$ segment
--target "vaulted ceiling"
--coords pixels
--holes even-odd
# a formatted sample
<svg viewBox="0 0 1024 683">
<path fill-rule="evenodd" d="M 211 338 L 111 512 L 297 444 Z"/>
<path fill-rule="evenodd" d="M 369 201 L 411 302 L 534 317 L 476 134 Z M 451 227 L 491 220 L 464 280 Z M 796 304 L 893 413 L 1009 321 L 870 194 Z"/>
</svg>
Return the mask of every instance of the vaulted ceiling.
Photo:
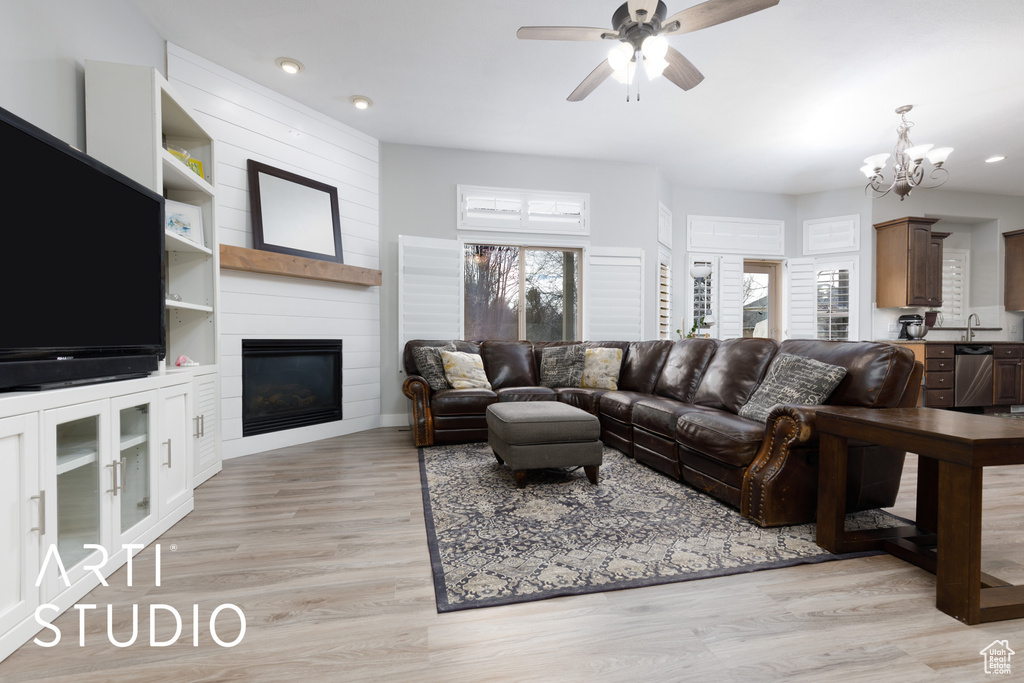
<svg viewBox="0 0 1024 683">
<path fill-rule="evenodd" d="M 668 40 L 707 76 L 701 84 L 686 93 L 663 78 L 640 82 L 641 101 L 626 101 L 626 87 L 610 79 L 580 103 L 565 98 L 607 55 L 611 42 L 526 41 L 515 38 L 519 26 L 562 25 L 608 27 L 620 0 L 216 0 L 131 0 L 167 40 L 386 142 L 647 163 L 661 166 L 673 182 L 698 187 L 795 194 L 864 185 L 863 158 L 893 149 L 897 106 L 913 103 L 911 140 L 956 148 L 948 163 L 950 189 L 1024 196 L 1024 1 L 1012 0 L 783 0 L 775 7 L 723 24 Z M 290 77 L 275 66 L 276 57 L 297 58 L 306 68 Z M 367 95 L 375 105 L 364 112 L 352 108 L 351 96 Z M 697 3 L 692 0 L 666 0 L 669 15 Z M 1004 162 L 985 165 L 984 158 L 1004 154 Z"/>
</svg>

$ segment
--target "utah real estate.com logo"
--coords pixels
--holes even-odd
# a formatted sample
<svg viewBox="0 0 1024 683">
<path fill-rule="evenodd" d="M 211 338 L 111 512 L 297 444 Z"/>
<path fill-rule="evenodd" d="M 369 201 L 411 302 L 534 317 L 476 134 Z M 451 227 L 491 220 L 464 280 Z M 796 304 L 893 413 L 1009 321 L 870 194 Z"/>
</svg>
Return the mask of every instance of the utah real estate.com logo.
<svg viewBox="0 0 1024 683">
<path fill-rule="evenodd" d="M 1007 675 L 1011 673 L 1011 657 L 1016 653 L 1010 648 L 1007 640 L 996 640 L 979 652 L 984 658 L 984 670 L 985 674 Z"/>
</svg>

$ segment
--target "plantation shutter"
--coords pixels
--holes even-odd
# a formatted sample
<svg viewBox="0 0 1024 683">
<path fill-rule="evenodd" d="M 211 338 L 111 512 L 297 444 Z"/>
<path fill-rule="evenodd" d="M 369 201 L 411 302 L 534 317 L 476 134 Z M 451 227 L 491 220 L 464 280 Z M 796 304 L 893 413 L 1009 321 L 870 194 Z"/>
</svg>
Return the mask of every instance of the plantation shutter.
<svg viewBox="0 0 1024 683">
<path fill-rule="evenodd" d="M 943 249 L 942 276 L 942 292 L 943 304 L 940 309 L 943 319 L 942 324 L 946 326 L 966 326 L 967 286 L 969 281 L 968 272 L 969 250 L 957 249 Z"/>
<path fill-rule="evenodd" d="M 400 360 L 407 341 L 413 339 L 459 339 L 462 335 L 462 248 L 458 241 L 399 235 L 399 354 Z"/>
<path fill-rule="evenodd" d="M 788 297 L 789 309 L 787 332 L 786 337 L 796 339 L 813 339 L 817 338 L 816 313 L 816 301 L 817 281 L 815 263 L 814 258 L 792 258 L 787 263 L 789 278 L 788 285 L 789 293 Z"/>
<path fill-rule="evenodd" d="M 658 329 L 660 339 L 672 339 L 671 305 L 671 256 L 662 251 L 659 255 Z"/>
<path fill-rule="evenodd" d="M 721 339 L 727 339 L 743 336 L 742 324 L 743 320 L 743 260 L 742 256 L 722 255 L 719 262 L 718 291 L 717 330 L 715 336 Z"/>
<path fill-rule="evenodd" d="M 643 285 L 644 254 L 642 249 L 592 248 L 586 251 L 587 270 L 584 275 L 585 297 L 584 339 L 596 341 L 606 340 L 639 341 L 644 337 L 643 324 L 644 292 Z"/>
</svg>

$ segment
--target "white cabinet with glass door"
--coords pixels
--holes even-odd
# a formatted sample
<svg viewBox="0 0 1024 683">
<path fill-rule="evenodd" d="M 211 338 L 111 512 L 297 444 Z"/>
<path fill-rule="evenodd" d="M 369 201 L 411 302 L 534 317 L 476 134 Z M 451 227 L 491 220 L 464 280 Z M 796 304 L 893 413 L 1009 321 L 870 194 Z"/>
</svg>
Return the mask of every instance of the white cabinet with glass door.
<svg viewBox="0 0 1024 683">
<path fill-rule="evenodd" d="M 156 390 L 112 398 L 111 405 L 113 446 L 111 450 L 113 458 L 105 467 L 108 471 L 107 486 L 104 491 L 111 505 L 112 538 L 115 552 L 120 552 L 124 545 L 135 542 L 157 522 L 155 504 L 158 487 L 158 471 L 155 456 L 157 428 Z"/>
<path fill-rule="evenodd" d="M 42 506 L 46 496 L 39 487 L 38 472 L 38 415 L 33 413 L 0 419 L 0 471 L 4 472 L 0 480 L 0 503 L 4 512 L 0 519 L 0 552 L 4 558 L 0 565 L 0 635 L 8 633 L 32 616 L 39 603 L 39 592 L 34 584 L 39 568 L 40 537 L 44 518 Z M 16 645 L 0 639 L 0 658 L 6 656 Z"/>
<path fill-rule="evenodd" d="M 100 400 L 43 411 L 42 489 L 48 493 L 45 497 L 42 541 L 44 557 L 56 547 L 70 586 L 66 584 L 55 561 L 48 560 L 42 586 L 42 599 L 48 602 L 67 588 L 92 575 L 85 566 L 103 564 L 103 552 L 93 546 L 111 547 L 110 507 L 103 504 L 103 491 L 109 488 L 110 476 L 103 466 L 111 460 L 109 400 Z"/>
</svg>

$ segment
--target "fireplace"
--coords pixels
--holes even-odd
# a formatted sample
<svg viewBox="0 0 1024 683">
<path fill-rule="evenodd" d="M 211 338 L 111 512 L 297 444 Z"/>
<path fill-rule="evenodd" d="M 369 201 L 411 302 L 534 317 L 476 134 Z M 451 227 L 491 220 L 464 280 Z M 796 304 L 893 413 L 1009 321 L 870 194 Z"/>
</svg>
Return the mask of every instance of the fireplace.
<svg viewBox="0 0 1024 683">
<path fill-rule="evenodd" d="M 342 420 L 342 340 L 292 340 L 242 340 L 242 387 L 243 437 L 281 430 Z"/>
</svg>

